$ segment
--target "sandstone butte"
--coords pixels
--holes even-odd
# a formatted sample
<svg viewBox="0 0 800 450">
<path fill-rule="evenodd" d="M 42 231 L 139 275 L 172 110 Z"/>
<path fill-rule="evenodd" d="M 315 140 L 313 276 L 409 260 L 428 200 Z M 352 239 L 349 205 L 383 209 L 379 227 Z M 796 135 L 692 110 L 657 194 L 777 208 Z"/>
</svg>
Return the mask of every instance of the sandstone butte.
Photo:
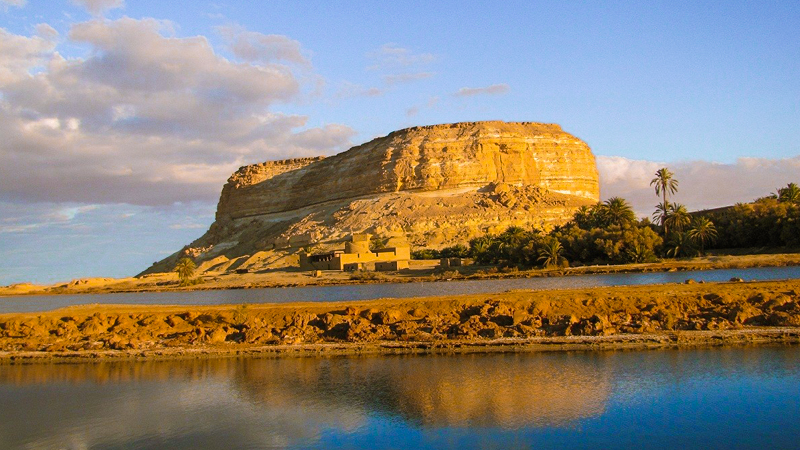
<svg viewBox="0 0 800 450">
<path fill-rule="evenodd" d="M 217 272 L 297 265 L 297 252 L 310 245 L 319 250 L 338 248 L 352 233 L 370 233 L 382 239 L 402 238 L 415 247 L 437 248 L 467 242 L 470 238 L 487 233 L 499 232 L 510 226 L 548 228 L 567 221 L 578 207 L 599 201 L 599 182 L 594 156 L 586 143 L 553 124 L 491 121 L 414 127 L 393 132 L 333 156 L 270 161 L 242 167 L 232 175 L 222 189 L 214 223 L 202 237 L 146 270 L 143 274 L 170 271 L 181 256 L 189 255 L 204 268 Z"/>
</svg>

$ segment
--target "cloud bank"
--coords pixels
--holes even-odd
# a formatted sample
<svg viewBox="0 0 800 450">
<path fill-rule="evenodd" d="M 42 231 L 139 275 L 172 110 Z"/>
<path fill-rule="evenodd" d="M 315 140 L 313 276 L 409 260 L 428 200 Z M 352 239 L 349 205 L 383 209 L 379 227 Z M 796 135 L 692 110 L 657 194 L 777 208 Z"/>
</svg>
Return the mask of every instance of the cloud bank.
<svg viewBox="0 0 800 450">
<path fill-rule="evenodd" d="M 782 159 L 752 158 L 739 158 L 735 163 L 727 164 L 705 161 L 685 161 L 666 164 L 658 162 L 631 159 L 613 156 L 597 156 L 597 164 L 600 175 L 601 199 L 617 196 L 626 198 L 640 215 L 649 216 L 659 201 L 650 185 L 656 171 L 662 167 L 668 167 L 674 174 L 679 183 L 679 189 L 673 200 L 684 204 L 691 210 L 706 209 L 730 205 L 739 202 L 748 202 L 775 192 L 790 182 L 800 182 L 800 156 Z"/>
<path fill-rule="evenodd" d="M 117 20 L 96 19 L 71 25 L 67 42 L 88 47 L 86 56 L 66 59 L 58 51 L 58 33 L 47 25 L 39 25 L 34 36 L 22 36 L 0 29 L 0 178 L 0 200 L 30 202 L 123 203 L 138 205 L 159 205 L 191 201 L 215 201 L 226 178 L 240 165 L 270 159 L 335 153 L 349 147 L 354 131 L 345 125 L 332 124 L 317 128 L 306 128 L 307 117 L 276 112 L 273 107 L 302 98 L 311 63 L 298 42 L 284 36 L 266 35 L 235 27 L 219 29 L 236 60 L 221 57 L 204 36 L 177 37 L 170 21 L 124 18 Z M 122 2 L 106 1 L 83 1 L 87 7 L 107 9 Z"/>
</svg>

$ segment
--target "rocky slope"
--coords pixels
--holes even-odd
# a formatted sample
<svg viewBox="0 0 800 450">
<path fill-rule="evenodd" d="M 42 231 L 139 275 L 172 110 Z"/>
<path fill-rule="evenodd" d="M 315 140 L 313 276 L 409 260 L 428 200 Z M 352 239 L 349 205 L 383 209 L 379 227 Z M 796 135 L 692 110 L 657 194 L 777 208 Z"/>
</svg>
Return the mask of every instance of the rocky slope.
<svg viewBox="0 0 800 450">
<path fill-rule="evenodd" d="M 599 198 L 598 174 L 591 150 L 583 141 L 563 131 L 559 125 L 535 123 L 471 122 L 409 128 L 391 133 L 334 156 L 276 161 L 242 167 L 230 177 L 221 194 L 215 222 L 206 234 L 189 246 L 150 268 L 146 272 L 168 271 L 181 255 L 189 255 L 201 262 L 222 257 L 228 260 L 261 254 L 262 266 L 290 265 L 285 256 L 304 246 L 334 247 L 353 232 L 370 232 L 384 238 L 403 235 L 415 246 L 439 247 L 465 242 L 472 237 L 488 232 L 499 231 L 511 225 L 545 227 L 566 221 L 578 206 L 597 202 Z"/>
</svg>

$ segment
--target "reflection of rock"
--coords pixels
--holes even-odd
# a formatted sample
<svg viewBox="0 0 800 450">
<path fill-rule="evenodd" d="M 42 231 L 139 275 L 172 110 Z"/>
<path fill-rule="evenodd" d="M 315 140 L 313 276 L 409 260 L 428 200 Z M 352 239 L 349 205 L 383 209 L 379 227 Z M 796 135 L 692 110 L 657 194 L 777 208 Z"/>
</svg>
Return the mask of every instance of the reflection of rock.
<svg viewBox="0 0 800 450">
<path fill-rule="evenodd" d="M 109 386 L 111 390 L 131 390 L 130 385 L 145 382 L 167 398 L 154 402 L 163 414 L 176 406 L 169 399 L 180 400 L 185 408 L 196 409 L 229 395 L 231 401 L 243 398 L 257 406 L 257 416 L 281 414 L 280 429 L 297 439 L 312 436 L 310 429 L 333 426 L 346 430 L 356 430 L 367 415 L 386 414 L 428 427 L 455 426 L 515 428 L 525 426 L 562 426 L 579 419 L 597 416 L 603 412 L 611 390 L 609 374 L 605 369 L 603 355 L 539 354 L 466 355 L 350 358 L 222 359 L 195 361 L 5 366 L 0 371 L 0 384 L 46 386 L 55 384 Z M 80 402 L 98 402 L 97 410 L 114 418 L 132 413 L 125 406 L 110 403 L 100 388 L 90 388 Z M 238 392 L 220 391 L 219 395 L 193 399 L 179 394 L 198 386 L 216 386 L 214 393 L 231 381 Z M 69 409 L 69 399 L 62 399 L 66 403 L 57 407 Z M 252 407 L 230 406 L 241 411 Z M 175 393 L 168 395 L 163 390 L 175 389 Z"/>
<path fill-rule="evenodd" d="M 493 357 L 469 355 L 461 357 L 456 365 L 443 358 L 412 359 L 397 365 L 397 387 L 398 409 L 407 417 L 419 420 L 426 425 L 447 426 L 483 426 L 513 428 L 524 426 L 562 426 L 575 420 L 599 415 L 603 412 L 611 389 L 610 383 L 604 373 L 598 373 L 597 367 L 587 367 L 586 358 L 571 360 L 562 356 L 548 357 L 509 355 Z M 558 359 L 559 366 L 557 372 L 546 360 Z M 490 368 L 485 367 L 486 358 L 496 361 Z"/>
<path fill-rule="evenodd" d="M 517 428 L 523 426 L 562 426 L 579 419 L 596 416 L 603 412 L 611 390 L 610 380 L 597 360 L 603 356 L 529 355 L 464 355 L 444 357 L 414 357 L 319 359 L 286 360 L 279 364 L 245 364 L 237 381 L 238 386 L 256 402 L 276 406 L 307 401 L 328 405 L 333 410 L 339 408 L 348 409 L 359 405 L 426 426 L 491 427 Z"/>
</svg>

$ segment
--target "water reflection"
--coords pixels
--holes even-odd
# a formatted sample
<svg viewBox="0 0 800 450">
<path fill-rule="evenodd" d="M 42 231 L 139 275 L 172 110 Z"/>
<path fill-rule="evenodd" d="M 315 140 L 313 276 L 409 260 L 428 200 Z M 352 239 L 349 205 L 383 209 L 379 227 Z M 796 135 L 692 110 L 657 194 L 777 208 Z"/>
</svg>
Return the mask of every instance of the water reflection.
<svg viewBox="0 0 800 450">
<path fill-rule="evenodd" d="M 425 427 L 486 427 L 557 426 L 602 413 L 611 390 L 601 359 L 560 355 L 557 359 L 517 355 L 465 355 L 448 357 L 319 358 L 180 361 L 0 366 L 0 397 L 5 408 L 0 413 L 0 447 L 23 445 L 41 448 L 111 446 L 134 442 L 140 447 L 157 446 L 169 440 L 171 445 L 190 446 L 194 443 L 223 444 L 238 447 L 253 445 L 283 446 L 316 440 L 327 428 L 347 433 L 362 428 L 369 416 L 383 416 Z"/>
<path fill-rule="evenodd" d="M 310 396 L 336 407 L 357 407 L 370 412 L 380 412 L 420 426 L 496 427 L 513 428 L 524 426 L 560 426 L 581 418 L 591 417 L 603 412 L 611 387 L 600 358 L 589 358 L 585 355 L 554 355 L 550 358 L 538 358 L 531 355 L 463 355 L 454 357 L 405 357 L 325 360 L 297 359 L 276 364 L 251 362 L 244 364 L 242 372 L 235 378 L 237 387 L 254 401 L 273 408 L 275 400 L 290 395 L 295 402 L 308 400 Z"/>
<path fill-rule="evenodd" d="M 273 396 L 271 407 L 258 406 L 242 398 L 232 382 L 242 370 L 241 361 L 229 360 L 138 363 L 40 365 L 0 367 L 0 448 L 98 448 L 123 446 L 141 448 L 247 448 L 279 447 L 316 440 L 323 429 L 357 429 L 363 421 L 363 411 L 351 408 L 338 408 L 334 411 L 326 407 L 307 408 L 290 394 Z"/>
<path fill-rule="evenodd" d="M 77 364 L 0 365 L 0 448 L 195 448 L 199 447 L 252 448 L 321 446 L 326 447 L 517 446 L 537 441 L 549 446 L 619 447 L 626 443 L 644 448 L 673 440 L 636 441 L 638 433 L 665 438 L 688 433 L 699 439 L 721 439 L 718 443 L 740 444 L 756 435 L 783 442 L 800 429 L 792 413 L 800 399 L 800 354 L 795 346 L 767 348 L 670 351 L 369 357 L 254 359 L 225 359 Z M 724 438 L 712 435 L 717 429 L 727 432 Z"/>
</svg>

